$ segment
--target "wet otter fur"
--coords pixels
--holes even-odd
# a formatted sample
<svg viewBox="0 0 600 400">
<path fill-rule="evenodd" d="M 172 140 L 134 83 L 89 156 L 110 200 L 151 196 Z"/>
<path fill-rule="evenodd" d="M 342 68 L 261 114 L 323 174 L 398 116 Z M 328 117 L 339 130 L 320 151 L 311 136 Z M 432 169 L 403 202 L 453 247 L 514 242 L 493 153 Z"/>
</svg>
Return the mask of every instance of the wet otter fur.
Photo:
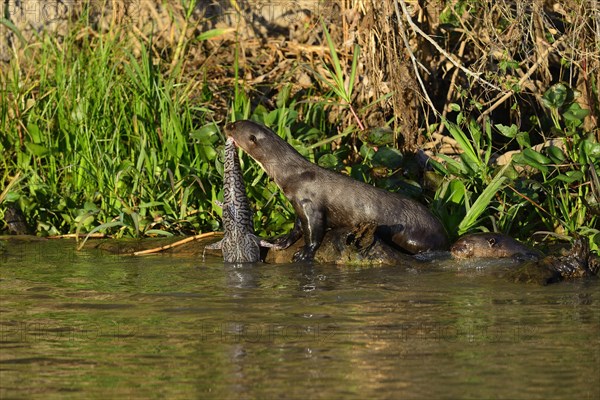
<svg viewBox="0 0 600 400">
<path fill-rule="evenodd" d="M 515 257 L 525 259 L 538 259 L 542 255 L 539 251 L 534 250 L 512 238 L 506 235 L 499 233 L 486 232 L 480 233 L 469 234 L 460 238 L 452 245 L 450 250 L 453 257 L 460 259 L 471 258 L 504 258 Z"/>
<path fill-rule="evenodd" d="M 597 276 L 600 271 L 600 259 L 591 253 L 589 245 L 588 239 L 584 237 L 575 236 L 573 240 L 571 248 L 566 254 L 558 255 L 549 255 L 537 261 L 530 261 L 513 270 L 508 273 L 508 278 L 516 282 L 536 283 L 542 285 L 568 280 L 593 277 Z"/>
<path fill-rule="evenodd" d="M 362 223 L 373 223 L 377 225 L 377 235 L 386 241 L 411 254 L 433 250 L 446 250 L 448 246 L 447 235 L 440 221 L 423 205 L 405 196 L 374 187 L 341 174 L 320 167 L 303 158 L 294 148 L 276 134 L 267 128 L 254 122 L 245 120 L 227 124 L 225 128 L 226 135 L 234 139 L 237 145 L 253 158 L 278 185 L 292 204 L 297 215 L 295 226 L 287 237 L 282 238 L 276 245 L 287 248 L 304 234 L 305 246 L 294 255 L 294 261 L 312 260 L 328 228 L 355 226 Z"/>
</svg>

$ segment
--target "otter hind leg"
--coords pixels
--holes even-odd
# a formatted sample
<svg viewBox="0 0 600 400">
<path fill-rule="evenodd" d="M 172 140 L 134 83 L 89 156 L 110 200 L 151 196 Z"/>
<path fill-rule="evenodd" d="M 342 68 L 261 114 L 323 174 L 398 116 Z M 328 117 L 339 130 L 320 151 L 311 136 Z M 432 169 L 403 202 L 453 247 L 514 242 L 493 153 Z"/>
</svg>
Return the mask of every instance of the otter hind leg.
<svg viewBox="0 0 600 400">
<path fill-rule="evenodd" d="M 415 254 L 433 250 L 445 250 L 447 246 L 447 240 L 446 238 L 424 230 L 416 232 L 413 230 L 407 230 L 404 225 L 399 224 L 388 228 L 389 236 L 394 245 L 411 254 Z"/>
</svg>

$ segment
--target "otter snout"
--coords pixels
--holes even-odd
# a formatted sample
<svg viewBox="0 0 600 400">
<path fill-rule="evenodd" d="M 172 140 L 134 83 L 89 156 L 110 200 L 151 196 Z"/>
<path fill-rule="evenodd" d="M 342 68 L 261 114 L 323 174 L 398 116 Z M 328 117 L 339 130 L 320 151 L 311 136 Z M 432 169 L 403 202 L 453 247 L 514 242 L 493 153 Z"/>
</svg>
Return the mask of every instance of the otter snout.
<svg viewBox="0 0 600 400">
<path fill-rule="evenodd" d="M 450 251 L 452 255 L 456 258 L 468 258 L 472 257 L 474 253 L 472 245 L 463 241 L 459 241 L 452 245 Z"/>
</svg>

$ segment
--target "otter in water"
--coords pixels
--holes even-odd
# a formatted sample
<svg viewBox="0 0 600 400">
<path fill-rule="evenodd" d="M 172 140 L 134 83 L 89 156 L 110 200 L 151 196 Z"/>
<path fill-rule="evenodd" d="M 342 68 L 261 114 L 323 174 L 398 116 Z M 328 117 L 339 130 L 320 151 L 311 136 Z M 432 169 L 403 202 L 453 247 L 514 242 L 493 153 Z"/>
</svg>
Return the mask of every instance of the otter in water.
<svg viewBox="0 0 600 400">
<path fill-rule="evenodd" d="M 540 251 L 532 249 L 510 237 L 499 233 L 477 233 L 466 235 L 457 240 L 450 250 L 453 257 L 458 259 L 479 258 L 513 258 L 521 263 L 506 273 L 507 278 L 516 282 L 530 282 L 544 285 L 565 280 L 589 277 L 597 275 L 600 269 L 600 260 L 590 252 L 588 240 L 582 237 L 575 237 L 570 250 L 565 254 L 552 254 L 545 256 Z"/>
<path fill-rule="evenodd" d="M 528 262 L 515 269 L 508 272 L 507 277 L 516 282 L 535 283 L 545 285 L 562 281 L 583 278 L 596 277 L 600 271 L 600 259 L 591 253 L 588 240 L 587 238 L 577 236 L 573 238 L 571 249 L 565 254 L 549 255 L 538 260 Z"/>
<path fill-rule="evenodd" d="M 278 241 L 278 247 L 287 248 L 304 234 L 305 246 L 294 255 L 294 261 L 311 260 L 319 246 L 327 229 L 331 228 L 355 226 L 362 223 L 376 223 L 378 236 L 411 254 L 433 250 L 447 250 L 448 242 L 445 230 L 439 220 L 423 205 L 405 196 L 374 187 L 341 174 L 320 167 L 303 158 L 294 148 L 269 129 L 257 123 L 245 120 L 227 124 L 225 130 L 226 135 L 234 139 L 236 143 L 259 164 L 281 189 L 292 204 L 297 215 L 296 223 L 290 234 Z"/>
<path fill-rule="evenodd" d="M 503 258 L 514 257 L 532 259 L 536 259 L 540 257 L 541 253 L 528 247 L 509 236 L 498 233 L 485 232 L 487 233 L 477 233 L 466 235 L 460 238 L 452 245 L 450 250 L 452 255 L 456 258 L 462 259 L 467 258 Z"/>
<path fill-rule="evenodd" d="M 224 238 L 218 242 L 205 247 L 209 249 L 221 249 L 226 263 L 250 263 L 260 261 L 260 246 L 272 248 L 272 244 L 262 240 L 255 235 L 252 218 L 252 212 L 245 191 L 245 187 L 237 153 L 233 139 L 227 139 L 225 146 L 224 177 L 224 201 L 222 205 L 223 215 Z"/>
</svg>

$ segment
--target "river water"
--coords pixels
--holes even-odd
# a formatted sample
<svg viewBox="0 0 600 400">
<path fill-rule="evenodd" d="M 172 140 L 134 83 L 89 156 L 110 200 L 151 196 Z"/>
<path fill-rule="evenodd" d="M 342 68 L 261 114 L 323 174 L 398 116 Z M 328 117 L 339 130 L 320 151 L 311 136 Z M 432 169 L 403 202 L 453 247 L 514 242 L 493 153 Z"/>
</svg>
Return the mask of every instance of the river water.
<svg viewBox="0 0 600 400">
<path fill-rule="evenodd" d="M 600 279 L 561 283 L 545 287 L 511 283 L 486 271 L 494 266 L 481 264 L 478 268 L 453 265 L 453 261 L 439 262 L 417 270 L 404 266 L 363 268 L 322 265 L 267 265 L 226 266 L 220 258 L 166 255 L 139 257 L 117 256 L 93 249 L 78 252 L 70 240 L 5 244 L 0 259 L 0 398 L 208 398 L 223 399 L 304 398 L 551 399 L 600 399 Z"/>
</svg>

